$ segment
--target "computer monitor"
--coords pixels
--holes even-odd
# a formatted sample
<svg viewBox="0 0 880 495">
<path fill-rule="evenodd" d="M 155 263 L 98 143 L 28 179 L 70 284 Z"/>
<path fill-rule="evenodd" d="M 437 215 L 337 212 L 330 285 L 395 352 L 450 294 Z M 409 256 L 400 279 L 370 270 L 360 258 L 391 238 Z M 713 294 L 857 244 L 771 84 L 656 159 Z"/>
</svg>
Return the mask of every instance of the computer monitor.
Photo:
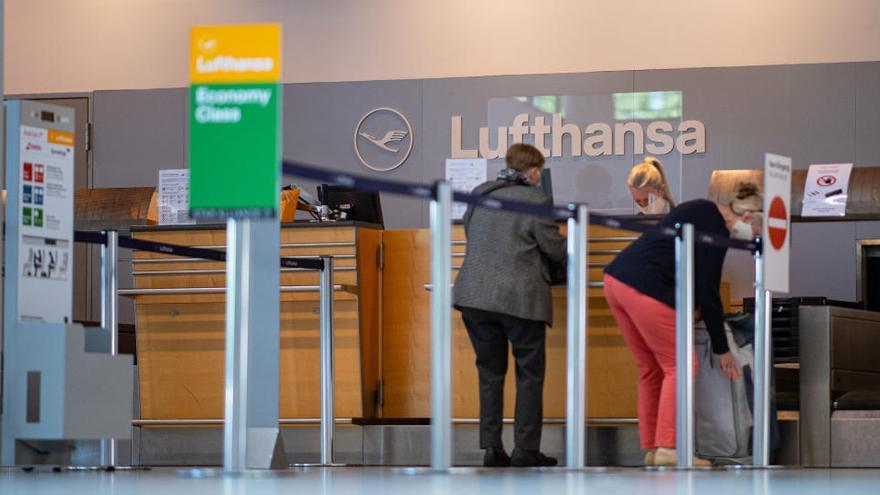
<svg viewBox="0 0 880 495">
<path fill-rule="evenodd" d="M 318 199 L 322 205 L 341 212 L 345 212 L 347 220 L 352 220 L 376 224 L 384 227 L 380 198 L 378 192 L 372 191 L 357 190 L 349 187 L 333 184 L 322 184 L 317 186 Z"/>
<path fill-rule="evenodd" d="M 555 202 L 553 195 L 552 181 L 551 174 L 551 170 L 545 167 L 541 171 L 541 188 L 544 192 L 551 200 Z"/>
</svg>

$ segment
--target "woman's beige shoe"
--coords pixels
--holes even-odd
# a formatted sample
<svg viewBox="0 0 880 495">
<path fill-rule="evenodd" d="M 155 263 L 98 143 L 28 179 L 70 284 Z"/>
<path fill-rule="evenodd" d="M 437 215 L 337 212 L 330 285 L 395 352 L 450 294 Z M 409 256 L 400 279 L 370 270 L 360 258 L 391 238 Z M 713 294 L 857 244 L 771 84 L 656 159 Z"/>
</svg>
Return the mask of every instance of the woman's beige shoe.
<svg viewBox="0 0 880 495">
<path fill-rule="evenodd" d="M 653 466 L 664 466 L 671 467 L 677 465 L 676 454 L 676 450 L 662 447 L 658 447 L 654 453 L 653 458 Z M 695 456 L 693 463 L 694 467 L 708 467 L 712 466 L 711 461 L 701 458 Z"/>
<path fill-rule="evenodd" d="M 652 449 L 648 450 L 645 456 L 644 463 L 645 466 L 652 466 L 654 465 L 654 461 L 655 453 L 656 449 Z"/>
</svg>

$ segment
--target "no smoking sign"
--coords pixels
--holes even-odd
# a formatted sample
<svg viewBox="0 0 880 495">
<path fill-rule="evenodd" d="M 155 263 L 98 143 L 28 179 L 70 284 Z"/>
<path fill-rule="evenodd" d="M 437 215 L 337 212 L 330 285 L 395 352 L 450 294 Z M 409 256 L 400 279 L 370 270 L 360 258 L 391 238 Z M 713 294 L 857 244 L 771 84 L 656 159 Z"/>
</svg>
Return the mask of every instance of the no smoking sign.
<svg viewBox="0 0 880 495">
<path fill-rule="evenodd" d="M 829 187 L 835 184 L 837 180 L 836 176 L 832 175 L 826 175 L 820 176 L 817 180 L 817 185 L 824 187 Z"/>
</svg>

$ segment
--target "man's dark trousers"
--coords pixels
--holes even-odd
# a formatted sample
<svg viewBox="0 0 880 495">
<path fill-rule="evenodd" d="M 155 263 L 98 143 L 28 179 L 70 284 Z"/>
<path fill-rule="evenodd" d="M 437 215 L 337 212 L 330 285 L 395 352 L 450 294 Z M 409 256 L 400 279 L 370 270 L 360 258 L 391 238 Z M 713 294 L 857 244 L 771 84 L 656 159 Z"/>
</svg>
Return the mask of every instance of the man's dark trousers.
<svg viewBox="0 0 880 495">
<path fill-rule="evenodd" d="M 537 451 L 540 447 L 542 428 L 542 404 L 545 369 L 545 346 L 546 324 L 541 321 L 528 320 L 508 315 L 471 308 L 461 308 L 463 319 L 475 352 L 479 378 L 480 410 L 480 448 L 502 447 L 502 429 L 504 382 L 508 364 L 508 340 L 511 345 L 515 362 L 516 392 L 514 440 L 516 449 Z"/>
</svg>

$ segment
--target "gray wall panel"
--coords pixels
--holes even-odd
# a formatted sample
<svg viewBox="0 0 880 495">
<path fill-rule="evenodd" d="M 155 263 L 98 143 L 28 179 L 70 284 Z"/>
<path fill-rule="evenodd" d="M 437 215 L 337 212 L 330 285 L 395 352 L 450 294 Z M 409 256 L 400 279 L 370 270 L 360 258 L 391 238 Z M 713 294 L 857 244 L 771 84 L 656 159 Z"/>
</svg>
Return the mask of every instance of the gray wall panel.
<svg viewBox="0 0 880 495">
<path fill-rule="evenodd" d="M 96 91 L 94 97 L 94 152 L 93 157 L 94 187 L 118 187 L 157 186 L 159 169 L 185 168 L 185 145 L 186 89 L 158 89 L 154 90 Z"/>
<path fill-rule="evenodd" d="M 856 301 L 856 261 L 855 252 L 856 222 L 830 222 L 828 223 L 793 223 L 791 243 L 791 261 L 790 284 L 792 296 L 823 296 L 839 300 Z"/>
<path fill-rule="evenodd" d="M 856 77 L 856 64 L 823 64 L 819 65 L 792 65 L 785 68 L 789 81 L 787 87 L 787 113 L 790 127 L 787 133 L 791 140 L 793 165 L 799 169 L 806 169 L 811 164 L 834 163 L 850 163 L 855 161 L 856 101 L 855 97 Z"/>
<path fill-rule="evenodd" d="M 880 221 L 865 221 L 865 222 L 856 222 L 856 240 L 873 239 L 880 239 Z"/>
<path fill-rule="evenodd" d="M 712 169 L 759 168 L 767 151 L 791 155 L 798 169 L 813 163 L 854 161 L 859 166 L 880 166 L 880 62 L 865 63 L 638 71 L 421 80 L 298 84 L 284 86 L 284 156 L 338 170 L 407 181 L 430 182 L 444 176 L 444 161 L 450 155 L 450 116 L 463 116 L 463 144 L 470 149 L 478 145 L 478 128 L 489 123 L 489 99 L 500 97 L 546 95 L 591 95 L 633 91 L 680 90 L 684 93 L 684 118 L 703 120 L 707 130 L 707 153 L 682 158 L 682 198 L 705 197 Z M 94 101 L 95 144 L 94 165 L 96 187 L 155 185 L 158 169 L 183 166 L 185 149 L 185 88 L 141 91 L 96 91 Z M 880 237 L 874 226 L 860 223 L 812 223 L 793 226 L 792 293 L 854 299 L 854 244 L 856 236 Z M 409 117 L 415 137 L 412 155 L 400 169 L 386 173 L 371 172 L 355 159 L 352 142 L 355 124 L 367 110 L 386 106 L 396 108 Z M 548 160 L 560 202 L 578 199 L 578 192 L 591 190 L 603 181 L 590 164 L 627 166 L 639 158 L 634 156 Z M 382 195 L 387 229 L 426 227 L 427 203 Z M 724 277 L 732 282 L 734 299 L 750 295 L 753 267 L 750 257 L 742 253 L 729 253 Z M 589 121 L 608 121 L 608 115 L 597 115 Z M 830 268 L 812 269 L 815 263 L 830 264 Z M 828 239 L 844 240 L 826 248 Z M 837 283 L 848 276 L 853 282 Z"/>
<path fill-rule="evenodd" d="M 856 78 L 856 146 L 855 156 L 856 164 L 860 166 L 880 166 L 880 63 L 861 63 L 855 64 Z"/>
<path fill-rule="evenodd" d="M 423 178 L 422 153 L 424 135 L 422 123 L 422 81 L 380 81 L 376 82 L 354 82 L 323 84 L 293 84 L 284 86 L 283 139 L 284 157 L 326 167 L 329 169 L 393 180 L 421 182 Z M 371 110 L 380 107 L 396 108 L 410 120 L 415 137 L 412 153 L 406 162 L 392 172 L 373 172 L 359 162 L 354 153 L 353 140 L 356 125 L 362 116 Z M 426 224 L 427 203 L 399 196 L 382 194 L 383 210 L 386 226 L 390 228 L 416 228 Z M 285 176 L 284 181 L 301 184 L 314 194 L 314 183 Z"/>
</svg>

